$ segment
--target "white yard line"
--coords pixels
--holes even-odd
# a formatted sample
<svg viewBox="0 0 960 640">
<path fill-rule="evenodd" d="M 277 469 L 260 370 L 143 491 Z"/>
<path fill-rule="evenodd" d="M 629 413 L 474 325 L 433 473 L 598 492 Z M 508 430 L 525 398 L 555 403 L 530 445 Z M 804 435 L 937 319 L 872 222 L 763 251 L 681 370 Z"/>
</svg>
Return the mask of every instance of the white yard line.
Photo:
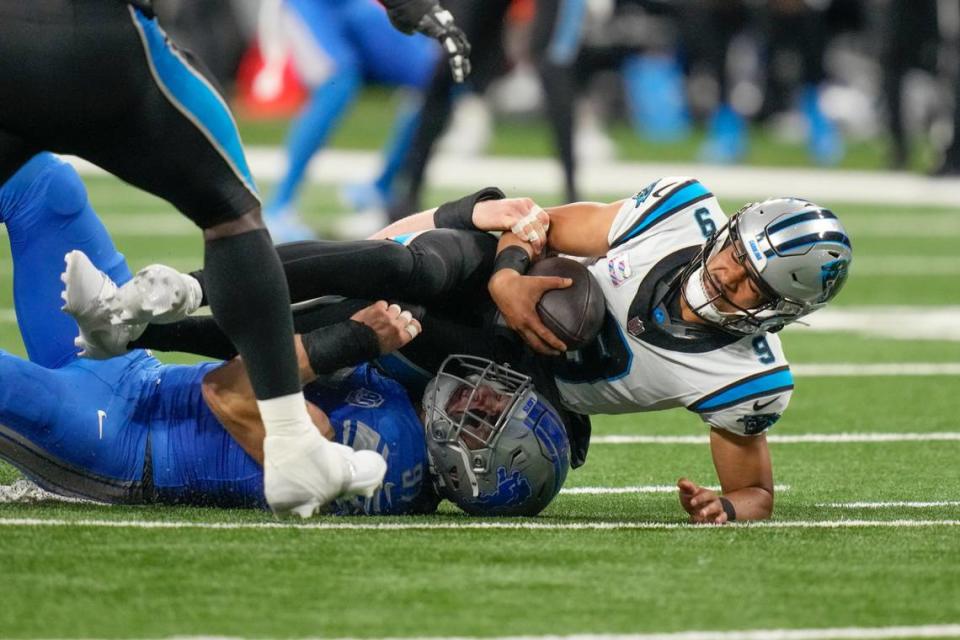
<svg viewBox="0 0 960 640">
<path fill-rule="evenodd" d="M 960 441 L 960 432 L 930 432 L 928 433 L 851 433 L 827 434 L 767 435 L 767 441 L 772 444 L 873 443 Z M 669 444 L 700 445 L 709 443 L 709 435 L 598 435 L 591 437 L 590 444 Z"/>
<path fill-rule="evenodd" d="M 686 631 L 667 633 L 621 634 L 534 635 L 516 636 L 486 637 L 403 638 L 366 639 L 370 640 L 883 640 L 901 638 L 953 638 L 960 637 L 960 623 L 939 625 L 893 626 L 881 627 L 849 627 L 794 629 L 755 629 L 724 631 Z M 346 637 L 338 640 L 354 640 Z"/>
<path fill-rule="evenodd" d="M 960 207 L 960 178 L 933 178 L 904 172 L 828 170 L 796 167 L 774 168 L 751 166 L 723 166 L 686 163 L 614 162 L 586 162 L 581 168 L 579 179 L 585 193 L 613 194 L 635 192 L 655 178 L 672 175 L 695 176 L 720 197 L 751 200 L 771 194 L 795 194 L 830 204 L 836 202 L 881 202 L 892 204 Z M 559 164 L 553 158 L 532 158 L 501 156 L 465 157 L 461 155 L 440 153 L 435 155 L 428 168 L 427 182 L 437 188 L 476 189 L 477 185 L 496 184 L 508 192 L 521 193 L 525 191 L 556 192 L 562 189 L 562 174 Z M 325 149 L 316 156 L 309 167 L 308 178 L 313 182 L 333 184 L 369 180 L 378 173 L 381 160 L 378 152 Z M 286 164 L 282 148 L 247 146 L 246 151 L 248 163 L 257 180 L 279 180 Z M 102 170 L 79 160 L 76 164 L 82 174 L 103 174 Z"/>
<path fill-rule="evenodd" d="M 940 625 L 890 626 L 884 627 L 849 627 L 794 629 L 755 629 L 724 631 L 686 631 L 667 633 L 619 634 L 535 635 L 491 637 L 480 638 L 474 637 L 416 638 L 386 638 L 378 640 L 883 640 L 901 638 L 951 638 L 960 637 L 960 624 Z M 340 640 L 354 640 L 344 638 Z"/>
<path fill-rule="evenodd" d="M 560 493 L 566 495 L 607 495 L 630 494 L 644 494 L 675 493 L 677 490 L 677 485 L 651 485 L 616 487 L 574 487 L 561 489 Z M 790 491 L 790 485 L 775 485 L 774 489 L 778 492 Z M 720 486 L 710 486 L 706 488 L 716 491 L 720 491 Z"/>
<path fill-rule="evenodd" d="M 739 522 L 721 526 L 706 526 L 683 523 L 608 521 L 562 523 L 545 521 L 481 521 L 465 520 L 458 522 L 391 522 L 369 523 L 353 521 L 326 521 L 309 523 L 257 522 L 245 523 L 211 522 L 115 520 L 36 518 L 0 518 L 0 526 L 15 527 L 42 527 L 164 529 L 243 530 L 274 530 L 278 529 L 347 531 L 446 530 L 556 530 L 560 531 L 653 530 L 717 530 L 733 528 L 740 529 L 817 529 L 960 527 L 960 519 L 895 520 L 857 520 L 847 519 L 823 521 L 783 521 Z"/>
<path fill-rule="evenodd" d="M 960 506 L 960 501 L 885 501 L 881 502 L 858 502 L 836 503 L 817 503 L 815 507 L 843 509 L 875 509 L 898 508 L 925 508 L 956 507 Z"/>
<path fill-rule="evenodd" d="M 850 306 L 837 308 L 827 308 L 803 318 L 803 324 L 795 323 L 785 329 L 788 333 L 801 332 L 847 332 L 865 335 L 905 340 L 931 340 L 960 341 L 960 306 L 948 306 L 919 308 L 915 306 Z"/>
<path fill-rule="evenodd" d="M 895 363 L 873 364 L 826 364 L 811 363 L 791 365 L 791 370 L 796 377 L 852 377 L 867 376 L 871 377 L 898 376 L 921 376 L 960 375 L 960 363 Z"/>
</svg>

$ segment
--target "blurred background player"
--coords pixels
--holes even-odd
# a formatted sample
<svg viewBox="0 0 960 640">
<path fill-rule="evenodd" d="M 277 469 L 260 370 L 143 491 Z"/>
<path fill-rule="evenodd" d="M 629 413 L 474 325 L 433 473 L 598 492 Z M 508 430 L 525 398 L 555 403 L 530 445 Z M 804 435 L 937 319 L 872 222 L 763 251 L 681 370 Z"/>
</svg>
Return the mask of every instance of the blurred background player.
<svg viewBox="0 0 960 640">
<path fill-rule="evenodd" d="M 575 201 L 577 196 L 573 147 L 574 67 L 579 50 L 582 25 L 586 7 L 584 0 L 538 0 L 535 4 L 530 35 L 529 51 L 537 70 L 544 93 L 543 107 L 549 121 L 558 158 L 562 166 L 564 191 L 567 201 Z M 396 220 L 421 209 L 420 201 L 426 169 L 435 144 L 449 121 L 454 95 L 450 78 L 438 67 L 427 90 L 423 108 L 412 144 L 405 157 L 398 176 L 394 199 L 389 208 L 389 219 Z M 453 0 L 448 6 L 468 38 L 476 46 L 472 57 L 473 73 L 470 83 L 475 92 L 482 94 L 505 69 L 504 35 L 510 0 L 498 0 L 479 3 L 466 0 Z"/>
<path fill-rule="evenodd" d="M 339 121 L 356 98 L 365 82 L 410 88 L 419 92 L 424 89 L 440 57 L 434 42 L 422 35 L 406 36 L 392 28 L 385 10 L 374 0 L 269 0 L 262 5 L 260 47 L 265 54 L 264 69 L 255 81 L 255 91 L 275 79 L 275 87 L 280 88 L 279 74 L 289 49 L 299 77 L 309 90 L 308 99 L 291 125 L 286 144 L 287 168 L 264 210 L 265 220 L 276 243 L 312 238 L 315 234 L 302 221 L 296 209 L 296 197 L 312 157 L 324 145 Z M 394 141 L 389 148 L 385 171 L 376 182 L 384 190 L 391 182 L 401 155 L 405 152 L 417 120 L 419 98 L 404 104 L 396 117 Z M 443 74 L 450 76 L 444 61 Z"/>
<path fill-rule="evenodd" d="M 0 374 L 5 382 L 0 394 L 0 454 L 45 488 L 58 494 L 118 504 L 165 504 L 266 508 L 262 471 L 264 431 L 242 361 L 184 366 L 164 365 L 141 350 L 105 362 L 78 358 L 72 345 L 77 326 L 60 309 L 60 256 L 68 250 L 68 267 L 85 262 L 87 253 L 122 284 L 131 274 L 86 199 L 85 190 L 73 168 L 49 154 L 39 154 L 0 190 L 0 219 L 7 227 L 14 256 L 16 309 L 30 362 L 0 351 Z M 363 482 L 355 476 L 331 509 L 336 513 L 400 514 L 433 512 L 439 500 L 438 492 L 471 513 L 486 515 L 535 515 L 549 503 L 563 484 L 569 455 L 563 428 L 552 408 L 538 397 L 528 378 L 484 360 L 451 359 L 425 399 L 426 424 L 433 437 L 425 442 L 424 425 L 402 387 L 365 365 L 334 373 L 300 366 L 309 399 L 312 421 L 326 437 L 359 451 L 357 457 L 386 467 L 386 481 L 379 491 L 379 473 Z M 363 309 L 349 321 L 365 325 L 385 352 L 412 340 L 406 317 L 381 303 Z M 467 458 L 484 460 L 485 468 L 451 466 L 452 457 Z M 67 309 L 83 314 L 76 289 L 66 294 Z M 428 450 L 445 464 L 435 476 L 428 461 Z"/>
</svg>

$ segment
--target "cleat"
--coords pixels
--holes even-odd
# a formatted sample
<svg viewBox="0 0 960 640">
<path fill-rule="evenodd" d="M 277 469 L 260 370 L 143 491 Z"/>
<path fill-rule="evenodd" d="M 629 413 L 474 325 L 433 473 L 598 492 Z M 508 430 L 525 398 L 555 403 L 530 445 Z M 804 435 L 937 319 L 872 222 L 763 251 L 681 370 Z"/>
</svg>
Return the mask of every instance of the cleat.
<svg viewBox="0 0 960 640">
<path fill-rule="evenodd" d="M 60 277 L 65 286 L 62 295 L 64 302 L 62 309 L 76 320 L 80 331 L 73 344 L 81 351 L 80 355 L 95 359 L 106 359 L 128 352 L 127 344 L 141 335 L 147 325 L 114 325 L 110 303 L 117 288 L 115 283 L 105 274 L 97 269 L 83 252 L 75 250 L 66 254 L 65 259 L 66 268 Z"/>
<path fill-rule="evenodd" d="M 193 277 L 165 265 L 154 264 L 142 269 L 128 282 L 118 289 L 111 298 L 110 307 L 113 314 L 112 321 L 116 324 L 166 324 L 182 320 L 199 308 L 202 298 L 202 290 L 198 281 Z"/>
<path fill-rule="evenodd" d="M 337 498 L 352 495 L 371 496 L 382 483 L 387 465 L 380 455 L 370 451 L 356 452 L 345 446 L 329 442 L 312 427 L 298 436 L 267 436 L 264 440 L 264 493 L 270 507 L 277 516 L 293 514 L 307 519 Z"/>
</svg>

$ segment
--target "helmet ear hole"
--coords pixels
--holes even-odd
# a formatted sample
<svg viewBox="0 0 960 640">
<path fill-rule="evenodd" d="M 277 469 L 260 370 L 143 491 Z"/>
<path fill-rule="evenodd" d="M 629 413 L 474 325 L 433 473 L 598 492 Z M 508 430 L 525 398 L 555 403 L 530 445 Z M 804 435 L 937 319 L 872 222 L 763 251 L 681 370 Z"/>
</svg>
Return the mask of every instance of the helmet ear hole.
<svg viewBox="0 0 960 640">
<path fill-rule="evenodd" d="M 522 463 L 526 462 L 527 458 L 526 454 L 522 448 L 517 448 L 512 452 L 511 459 L 511 467 L 515 467 Z"/>
<path fill-rule="evenodd" d="M 457 467 L 454 465 L 449 468 L 447 476 L 453 490 L 458 491 L 460 487 L 458 471 Z"/>
</svg>

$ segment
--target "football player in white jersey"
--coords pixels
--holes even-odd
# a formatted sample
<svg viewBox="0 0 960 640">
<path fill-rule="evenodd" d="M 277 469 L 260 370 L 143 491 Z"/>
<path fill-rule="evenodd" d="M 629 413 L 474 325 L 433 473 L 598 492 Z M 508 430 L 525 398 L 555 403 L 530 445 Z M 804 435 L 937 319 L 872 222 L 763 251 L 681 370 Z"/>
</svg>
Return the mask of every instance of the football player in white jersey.
<svg viewBox="0 0 960 640">
<path fill-rule="evenodd" d="M 693 177 L 666 177 L 654 182 L 631 198 L 610 204 L 580 203 L 549 209 L 548 250 L 594 259 L 589 267 L 605 294 L 608 316 L 597 342 L 569 354 L 553 369 L 563 402 L 572 410 L 583 414 L 624 413 L 684 407 L 698 414 L 711 428 L 711 449 L 723 492 L 719 495 L 683 478 L 679 483 L 681 501 L 693 521 L 717 523 L 770 517 L 773 506 L 773 478 L 764 432 L 778 420 L 789 402 L 794 383 L 776 332 L 785 325 L 821 307 L 836 295 L 846 278 L 852 255 L 850 239 L 832 212 L 801 199 L 781 198 L 746 205 L 728 220 L 713 195 Z M 541 323 L 532 306 L 540 289 L 522 274 L 525 261 L 535 255 L 532 247 L 510 232 L 500 239 L 497 268 L 488 287 L 509 325 L 523 335 L 533 349 L 548 354 L 565 346 Z"/>
</svg>

